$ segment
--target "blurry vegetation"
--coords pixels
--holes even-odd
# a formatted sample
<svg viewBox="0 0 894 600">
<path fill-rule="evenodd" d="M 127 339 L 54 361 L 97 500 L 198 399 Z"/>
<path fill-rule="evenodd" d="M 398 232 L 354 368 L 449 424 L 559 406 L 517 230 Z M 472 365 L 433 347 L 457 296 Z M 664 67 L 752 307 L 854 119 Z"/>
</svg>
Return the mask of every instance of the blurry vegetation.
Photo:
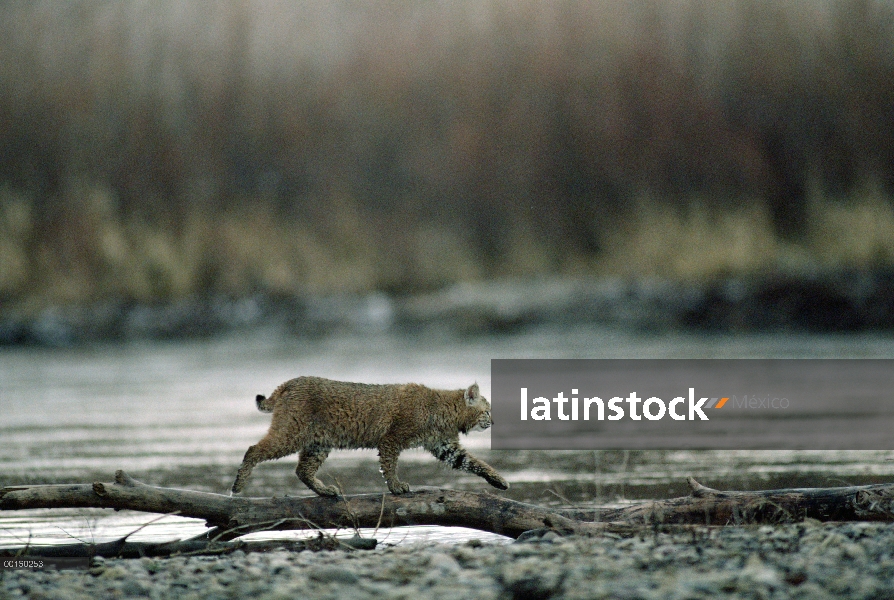
<svg viewBox="0 0 894 600">
<path fill-rule="evenodd" d="M 380 289 L 398 292 L 435 288 L 455 281 L 507 276 L 616 274 L 700 278 L 724 274 L 876 267 L 894 264 L 894 6 L 889 0 L 630 0 L 542 2 L 532 0 L 376 3 L 257 0 L 199 3 L 187 0 L 34 2 L 0 3 L 0 306 L 90 301 L 102 298 L 149 301 L 199 294 L 293 294 Z"/>
</svg>

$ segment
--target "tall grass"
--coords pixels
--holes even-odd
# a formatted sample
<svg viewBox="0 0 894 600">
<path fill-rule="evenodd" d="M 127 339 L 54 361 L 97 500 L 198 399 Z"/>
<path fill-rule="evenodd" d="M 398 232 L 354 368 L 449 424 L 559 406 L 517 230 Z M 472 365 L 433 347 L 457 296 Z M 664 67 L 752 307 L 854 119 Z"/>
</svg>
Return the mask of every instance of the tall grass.
<svg viewBox="0 0 894 600">
<path fill-rule="evenodd" d="M 146 301 L 205 293 L 295 293 L 380 289 L 410 291 L 468 279 L 560 273 L 708 277 L 719 273 L 886 265 L 892 262 L 894 167 L 894 5 L 888 0 L 656 0 L 347 3 L 250 0 L 206 4 L 180 0 L 128 3 L 91 0 L 38 1 L 0 3 L 0 303 L 4 306 L 118 297 Z"/>
</svg>

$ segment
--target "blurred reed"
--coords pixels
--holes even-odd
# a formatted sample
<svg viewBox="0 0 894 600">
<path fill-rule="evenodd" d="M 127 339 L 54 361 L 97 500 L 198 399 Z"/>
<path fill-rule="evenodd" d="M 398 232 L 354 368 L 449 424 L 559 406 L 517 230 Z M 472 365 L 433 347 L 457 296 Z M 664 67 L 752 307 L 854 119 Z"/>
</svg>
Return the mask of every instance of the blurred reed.
<svg viewBox="0 0 894 600">
<path fill-rule="evenodd" d="M 890 266 L 894 260 L 894 8 L 890 0 L 627 0 L 544 2 L 530 0 L 382 3 L 266 0 L 117 2 L 34 0 L 0 5 L 0 308 L 117 298 L 148 302 L 198 294 L 300 294 L 379 289 L 400 293 L 429 289 L 462 280 L 509 276 L 623 274 L 701 279 L 724 274 Z"/>
</svg>

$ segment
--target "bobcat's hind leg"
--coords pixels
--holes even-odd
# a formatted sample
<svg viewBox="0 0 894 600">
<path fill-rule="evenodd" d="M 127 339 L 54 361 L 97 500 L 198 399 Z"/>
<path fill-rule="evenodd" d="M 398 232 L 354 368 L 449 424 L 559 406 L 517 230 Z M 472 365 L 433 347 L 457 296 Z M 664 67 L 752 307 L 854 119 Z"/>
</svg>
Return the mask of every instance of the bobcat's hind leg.
<svg viewBox="0 0 894 600">
<path fill-rule="evenodd" d="M 283 457 L 295 451 L 279 443 L 276 437 L 272 437 L 268 434 L 255 445 L 249 447 L 245 455 L 234 482 L 231 489 L 231 494 L 239 494 L 245 486 L 247 480 L 253 469 L 258 463 Z"/>
<path fill-rule="evenodd" d="M 340 495 L 340 490 L 334 486 L 327 486 L 316 477 L 316 473 L 322 464 L 328 456 L 330 449 L 316 446 L 302 448 L 300 451 L 299 462 L 296 468 L 296 474 L 301 481 L 306 484 L 309 488 L 320 496 L 329 497 L 334 497 Z"/>
<path fill-rule="evenodd" d="M 381 471 L 389 490 L 393 494 L 398 495 L 410 492 L 410 486 L 406 483 L 399 481 L 397 473 L 397 461 L 400 453 L 400 449 L 399 445 L 384 440 L 378 449 L 380 460 Z"/>
</svg>

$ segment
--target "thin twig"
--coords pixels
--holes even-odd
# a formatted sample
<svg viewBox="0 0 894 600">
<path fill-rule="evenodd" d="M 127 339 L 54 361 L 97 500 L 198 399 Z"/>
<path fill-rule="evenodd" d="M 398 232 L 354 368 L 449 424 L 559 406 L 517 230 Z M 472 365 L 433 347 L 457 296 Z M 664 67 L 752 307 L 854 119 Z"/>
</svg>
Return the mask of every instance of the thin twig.
<svg viewBox="0 0 894 600">
<path fill-rule="evenodd" d="M 382 497 L 382 501 L 381 505 L 380 514 L 375 528 L 373 534 L 374 538 L 377 534 L 378 530 L 381 525 L 384 513 L 385 501 L 385 495 L 383 492 Z"/>
</svg>

